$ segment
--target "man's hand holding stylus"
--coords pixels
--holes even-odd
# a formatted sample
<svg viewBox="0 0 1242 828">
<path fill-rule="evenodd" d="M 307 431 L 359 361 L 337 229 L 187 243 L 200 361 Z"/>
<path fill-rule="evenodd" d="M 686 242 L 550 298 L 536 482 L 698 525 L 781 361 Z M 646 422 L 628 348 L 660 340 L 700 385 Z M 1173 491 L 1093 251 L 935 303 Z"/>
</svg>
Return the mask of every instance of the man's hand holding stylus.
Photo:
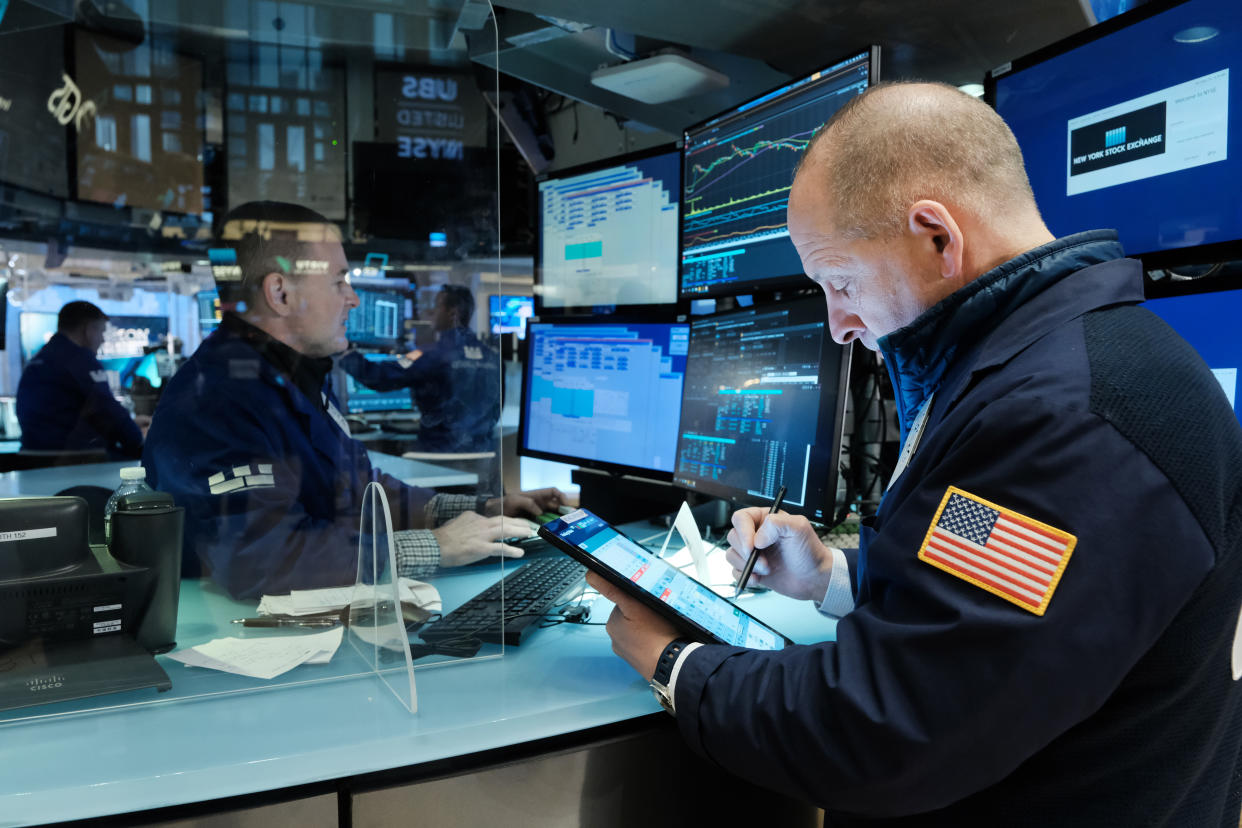
<svg viewBox="0 0 1242 828">
<path fill-rule="evenodd" d="M 725 556 L 734 569 L 734 578 L 739 577 L 752 548 L 763 549 L 748 580 L 749 586 L 762 585 L 793 598 L 817 601 L 823 599 L 828 587 L 832 565 L 831 552 L 818 538 L 806 517 L 780 512 L 771 515 L 761 507 L 752 507 L 736 511 L 732 517 L 733 528 L 727 536 L 730 544 Z"/>
</svg>

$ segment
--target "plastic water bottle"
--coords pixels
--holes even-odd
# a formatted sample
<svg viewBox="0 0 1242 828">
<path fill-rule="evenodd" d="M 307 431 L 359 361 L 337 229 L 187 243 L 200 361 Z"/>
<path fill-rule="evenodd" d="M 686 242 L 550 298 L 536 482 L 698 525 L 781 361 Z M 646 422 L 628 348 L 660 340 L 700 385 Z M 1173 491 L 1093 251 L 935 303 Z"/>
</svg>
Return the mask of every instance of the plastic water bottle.
<svg viewBox="0 0 1242 828">
<path fill-rule="evenodd" d="M 106 542 L 111 545 L 111 518 L 116 509 L 121 498 L 131 494 L 153 491 L 145 480 L 145 469 L 141 466 L 120 468 L 121 483 L 108 499 L 104 511 L 104 525 Z"/>
</svg>

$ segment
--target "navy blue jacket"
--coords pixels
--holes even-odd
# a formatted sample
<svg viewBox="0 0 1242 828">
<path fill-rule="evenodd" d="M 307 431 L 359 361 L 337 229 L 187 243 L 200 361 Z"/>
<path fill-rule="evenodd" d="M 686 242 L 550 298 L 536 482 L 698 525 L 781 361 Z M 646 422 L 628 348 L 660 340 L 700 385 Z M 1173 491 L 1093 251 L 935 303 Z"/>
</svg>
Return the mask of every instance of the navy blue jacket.
<svg viewBox="0 0 1242 828">
<path fill-rule="evenodd" d="M 863 531 L 856 608 L 838 623 L 836 641 L 767 653 L 717 646 L 703 647 L 687 656 L 676 685 L 677 721 L 692 746 L 741 776 L 822 805 L 835 825 L 1113 825 L 1236 826 L 1242 793 L 1238 782 L 1242 714 L 1229 658 L 1242 600 L 1242 432 L 1218 383 L 1190 346 L 1144 308 L 1140 265 L 1124 258 L 1111 231 L 1071 236 L 1032 250 L 991 271 L 880 342 L 893 374 L 905 428 L 926 395 L 935 390 L 928 427 L 912 461 Z M 1076 546 L 1042 618 L 919 559 L 916 554 L 950 485 L 1077 536 Z"/>
<path fill-rule="evenodd" d="M 413 403 L 420 412 L 419 443 L 424 450 L 445 452 L 490 450 L 495 448 L 496 439 L 494 431 L 500 412 L 499 359 L 497 353 L 465 327 L 441 332 L 439 339 L 416 360 L 402 364 L 389 362 L 377 363 L 366 360 L 361 353 L 352 352 L 341 358 L 341 367 L 367 387 L 382 391 L 409 388 Z"/>
<path fill-rule="evenodd" d="M 18 385 L 16 411 L 22 432 L 22 449 L 44 451 L 76 451 L 104 449 L 115 458 L 136 458 L 141 456 L 143 440 L 140 430 L 124 407 L 113 397 L 107 381 L 105 370 L 92 351 L 76 344 L 61 333 L 56 333 L 24 369 Z"/>
<path fill-rule="evenodd" d="M 185 575 L 210 574 L 232 597 L 241 598 L 353 583 L 358 573 L 358 530 L 363 491 L 369 481 L 380 481 L 387 491 L 395 529 L 423 527 L 425 508 L 434 492 L 410 487 L 372 468 L 363 444 L 351 438 L 326 410 L 323 400 L 311 399 L 229 324 L 212 333 L 167 385 L 155 412 L 142 460 L 151 486 L 174 495 L 176 503 L 186 508 L 183 571 Z M 335 406 L 330 389 L 325 385 L 326 398 Z"/>
</svg>

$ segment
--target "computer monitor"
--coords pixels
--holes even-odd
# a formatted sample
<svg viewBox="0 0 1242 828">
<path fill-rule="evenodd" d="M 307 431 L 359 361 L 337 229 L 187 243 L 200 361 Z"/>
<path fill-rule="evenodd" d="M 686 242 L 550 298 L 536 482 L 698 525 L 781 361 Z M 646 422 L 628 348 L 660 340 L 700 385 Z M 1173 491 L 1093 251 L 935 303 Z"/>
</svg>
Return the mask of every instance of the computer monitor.
<svg viewBox="0 0 1242 828">
<path fill-rule="evenodd" d="M 533 315 L 534 309 L 532 296 L 511 296 L 491 295 L 489 299 L 489 305 L 491 328 L 492 333 L 498 335 L 508 333 L 515 333 L 519 339 L 524 339 L 527 320 Z"/>
<path fill-rule="evenodd" d="M 376 391 L 357 381 L 353 376 L 346 374 L 345 386 L 346 390 L 345 408 L 349 414 L 363 414 L 412 410 L 411 396 L 408 387 L 389 391 Z M 396 355 L 373 353 L 364 353 L 365 360 L 378 363 L 395 362 L 401 357 Z"/>
<path fill-rule="evenodd" d="M 131 389 L 136 376 L 145 376 L 149 379 L 155 367 L 154 360 L 143 361 L 148 349 L 166 341 L 169 330 L 169 321 L 167 317 L 155 316 L 110 316 L 104 332 L 104 341 L 97 353 L 97 358 L 106 370 L 117 372 L 119 387 L 123 389 Z M 155 381 L 154 386 L 158 387 L 159 383 Z"/>
<path fill-rule="evenodd" d="M 772 289 L 802 280 L 801 262 L 787 235 L 786 210 L 794 169 L 815 131 L 849 100 L 877 81 L 880 51 L 875 46 L 737 106 L 685 131 L 683 152 L 682 235 L 680 294 L 689 298 Z"/>
<path fill-rule="evenodd" d="M 1218 261 L 1242 257 L 1242 125 L 1242 5 L 1235 0 L 1191 0 L 1182 3 L 1152 2 L 988 73 L 985 95 L 1015 132 L 1040 210 L 1051 231 L 1058 236 L 1101 227 L 1117 229 L 1126 254 L 1141 257 L 1149 268 Z"/>
<path fill-rule="evenodd" d="M 692 320 L 681 413 L 674 484 L 741 504 L 769 505 L 783 484 L 787 489 L 783 509 L 827 523 L 834 512 L 848 373 L 850 347 L 833 343 L 826 322 L 826 308 L 821 295 L 751 307 Z"/>
<path fill-rule="evenodd" d="M 1238 397 L 1237 391 L 1239 370 L 1242 366 L 1242 331 L 1237 324 L 1242 315 L 1242 289 L 1235 289 L 1150 299 L 1144 306 L 1158 315 L 1195 348 L 1210 368 L 1225 392 L 1238 417 L 1242 422 L 1242 401 Z"/>
<path fill-rule="evenodd" d="M 538 182 L 539 209 L 535 299 L 539 315 L 597 308 L 668 304 L 677 301 L 678 198 L 680 177 L 680 154 L 670 147 L 560 171 Z"/>
<path fill-rule="evenodd" d="M 361 304 L 350 311 L 347 321 L 346 336 L 351 343 L 369 347 L 398 347 L 404 339 L 404 323 L 407 318 L 407 298 L 399 292 L 360 287 L 355 289 Z"/>
<path fill-rule="evenodd" d="M 216 329 L 221 321 L 222 313 L 219 301 L 218 290 L 209 290 L 196 293 L 196 300 L 200 331 L 204 337 Z"/>
<path fill-rule="evenodd" d="M 34 356 L 51 338 L 57 332 L 58 312 L 21 311 L 18 318 L 21 358 L 23 367 L 28 364 Z"/>
<path fill-rule="evenodd" d="M 563 322 L 531 322 L 527 328 L 527 354 L 520 410 L 519 454 L 658 480 L 669 480 L 672 475 L 689 331 L 686 323 Z"/>
</svg>

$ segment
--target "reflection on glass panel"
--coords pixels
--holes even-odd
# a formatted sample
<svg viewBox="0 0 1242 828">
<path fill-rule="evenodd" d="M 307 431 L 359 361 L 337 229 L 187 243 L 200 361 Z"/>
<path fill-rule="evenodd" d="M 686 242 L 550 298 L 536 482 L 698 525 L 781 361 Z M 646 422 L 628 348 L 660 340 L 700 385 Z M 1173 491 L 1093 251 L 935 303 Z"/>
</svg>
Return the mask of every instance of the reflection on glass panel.
<svg viewBox="0 0 1242 828">
<path fill-rule="evenodd" d="M 305 128 L 301 126 L 288 126 L 286 134 L 286 141 L 287 163 L 290 169 L 305 173 L 306 167 L 305 136 Z"/>
<path fill-rule="evenodd" d="M 95 122 L 96 144 L 102 149 L 106 151 L 114 151 L 117 146 L 117 131 L 115 118 L 108 116 L 99 116 Z"/>
<path fill-rule="evenodd" d="M 275 128 L 273 124 L 261 122 L 258 126 L 258 140 L 257 145 L 258 165 L 260 170 L 272 170 L 275 166 Z"/>
<path fill-rule="evenodd" d="M 140 84 L 135 87 L 135 102 L 148 105 L 152 103 L 152 87 L 147 84 Z"/>
<path fill-rule="evenodd" d="M 131 124 L 131 155 L 141 161 L 150 162 L 152 158 L 151 151 L 151 120 L 149 115 L 143 114 L 132 115 Z"/>
</svg>

